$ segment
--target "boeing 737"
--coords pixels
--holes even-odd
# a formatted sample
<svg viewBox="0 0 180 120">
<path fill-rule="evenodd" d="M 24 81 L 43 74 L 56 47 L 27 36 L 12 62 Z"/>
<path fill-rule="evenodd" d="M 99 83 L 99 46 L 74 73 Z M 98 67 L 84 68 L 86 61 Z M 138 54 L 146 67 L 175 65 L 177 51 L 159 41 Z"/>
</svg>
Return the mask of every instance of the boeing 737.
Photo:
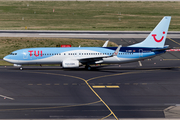
<svg viewBox="0 0 180 120">
<path fill-rule="evenodd" d="M 165 16 L 154 29 L 148 36 L 145 40 L 139 43 L 125 47 L 123 47 L 120 45 L 117 47 L 107 47 L 108 40 L 103 46 L 104 47 L 70 47 L 66 48 L 54 47 L 49 47 L 31 48 L 27 48 L 14 51 L 10 54 L 4 57 L 3 60 L 4 60 L 13 64 L 16 66 L 20 67 L 20 69 L 22 69 L 22 65 L 39 64 L 58 64 L 62 65 L 63 68 L 79 68 L 79 66 L 84 65 L 86 69 L 91 69 L 90 65 L 97 64 L 119 64 L 133 62 L 138 61 L 156 56 L 165 53 L 169 46 L 165 46 L 165 42 L 170 22 L 171 18 L 170 16 Z"/>
</svg>

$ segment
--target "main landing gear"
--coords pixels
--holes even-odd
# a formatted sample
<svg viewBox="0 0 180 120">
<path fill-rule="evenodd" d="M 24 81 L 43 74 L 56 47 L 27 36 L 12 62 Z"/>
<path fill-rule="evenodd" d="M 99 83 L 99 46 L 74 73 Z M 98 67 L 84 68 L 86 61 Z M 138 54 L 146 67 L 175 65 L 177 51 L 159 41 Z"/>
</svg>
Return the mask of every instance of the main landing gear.
<svg viewBox="0 0 180 120">
<path fill-rule="evenodd" d="M 90 70 L 91 70 L 91 66 L 90 65 L 86 65 L 85 68 L 85 69 Z"/>
</svg>

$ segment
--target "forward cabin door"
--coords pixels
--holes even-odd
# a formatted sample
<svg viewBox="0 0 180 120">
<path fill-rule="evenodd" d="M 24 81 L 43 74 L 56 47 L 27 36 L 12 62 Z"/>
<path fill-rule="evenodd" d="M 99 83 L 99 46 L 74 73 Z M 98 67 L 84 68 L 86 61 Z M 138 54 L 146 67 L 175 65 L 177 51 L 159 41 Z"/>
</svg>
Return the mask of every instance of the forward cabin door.
<svg viewBox="0 0 180 120">
<path fill-rule="evenodd" d="M 28 55 L 29 55 L 28 51 L 24 50 L 26 51 L 23 51 L 23 59 L 28 59 Z"/>
</svg>

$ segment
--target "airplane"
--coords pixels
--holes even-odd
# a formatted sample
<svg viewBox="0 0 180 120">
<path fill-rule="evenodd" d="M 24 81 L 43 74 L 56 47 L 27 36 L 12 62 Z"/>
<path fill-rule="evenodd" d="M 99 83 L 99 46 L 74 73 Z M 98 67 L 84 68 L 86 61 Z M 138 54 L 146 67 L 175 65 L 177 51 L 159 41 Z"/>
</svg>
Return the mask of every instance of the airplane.
<svg viewBox="0 0 180 120">
<path fill-rule="evenodd" d="M 47 47 L 31 48 L 27 48 L 14 51 L 10 54 L 4 57 L 3 60 L 8 62 L 14 64 L 14 66 L 19 67 L 22 71 L 22 65 L 40 64 L 59 64 L 64 68 L 78 68 L 82 65 L 85 65 L 85 68 L 89 70 L 92 69 L 90 65 L 97 64 L 120 64 L 138 61 L 154 57 L 161 54 L 165 53 L 168 48 L 168 47 L 165 43 L 166 38 L 171 19 L 171 16 L 165 16 L 147 37 L 144 41 L 126 47 L 122 47 L 122 44 L 117 47 L 107 47 L 108 41 L 101 47 L 70 47 L 66 48 L 54 47 Z"/>
</svg>

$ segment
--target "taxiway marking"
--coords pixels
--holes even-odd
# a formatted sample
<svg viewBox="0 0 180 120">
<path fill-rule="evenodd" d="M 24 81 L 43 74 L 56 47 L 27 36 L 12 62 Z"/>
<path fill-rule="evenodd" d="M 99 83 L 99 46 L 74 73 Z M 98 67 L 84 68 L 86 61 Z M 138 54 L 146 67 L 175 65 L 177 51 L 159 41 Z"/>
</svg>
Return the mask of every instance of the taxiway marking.
<svg viewBox="0 0 180 120">
<path fill-rule="evenodd" d="M 101 120 L 105 119 L 112 115 L 112 113 L 110 113 L 110 114 L 100 119 Z"/>
<path fill-rule="evenodd" d="M 118 86 L 106 86 L 106 88 L 121 88 Z"/>
<path fill-rule="evenodd" d="M 138 85 L 138 83 L 133 83 L 133 85 Z"/>
<path fill-rule="evenodd" d="M 106 88 L 106 86 L 91 86 L 94 88 Z"/>
<path fill-rule="evenodd" d="M 111 77 L 116 76 L 129 74 L 142 73 L 142 71 L 139 71 L 135 72 L 129 72 L 123 73 L 113 74 L 101 76 L 96 77 L 88 79 L 87 81 L 89 81 L 100 78 L 107 77 Z M 149 70 L 147 71 L 151 71 L 153 70 Z"/>
<path fill-rule="evenodd" d="M 91 86 L 94 88 L 121 88 L 118 86 L 113 86 L 107 85 L 109 86 Z"/>
<path fill-rule="evenodd" d="M 95 91 L 89 84 L 87 80 L 85 80 L 85 82 L 96 96 L 100 99 L 100 101 L 104 102 L 103 103 L 108 109 L 111 113 L 109 113 L 114 115 L 112 116 L 114 116 L 116 120 L 118 120 L 117 116 L 116 116 L 112 110 L 110 108 L 102 99 Z"/>
<path fill-rule="evenodd" d="M 84 81 L 86 84 L 91 90 L 99 99 L 106 107 L 110 112 L 111 113 L 107 116 L 101 119 L 103 119 L 109 117 L 111 115 L 113 115 L 116 120 L 118 120 L 118 119 L 117 117 L 107 104 L 105 102 L 96 92 L 91 86 L 88 82 L 89 81 L 100 78 L 109 77 L 124 75 L 133 74 L 147 72 L 156 71 L 160 69 L 156 69 L 154 70 L 149 70 L 141 71 L 133 72 L 129 72 L 114 74 L 107 75 L 101 76 L 96 77 L 92 78 L 86 80 L 80 77 L 68 75 L 53 73 L 36 72 L 27 72 L 30 73 L 47 74 L 52 75 L 62 76 L 74 78 Z M 144 85 L 147 85 L 147 83 L 145 84 L 141 83 Z M 129 83 L 128 84 L 129 86 Z"/>
<path fill-rule="evenodd" d="M 162 59 L 165 60 L 180 60 L 180 59 Z"/>
<path fill-rule="evenodd" d="M 110 108 L 102 99 L 95 91 L 90 85 L 88 82 L 90 79 L 86 80 L 80 77 L 68 75 L 61 74 L 51 73 L 37 72 L 27 72 L 29 73 L 33 73 L 44 74 L 55 75 L 60 76 L 64 76 L 78 79 L 83 80 L 90 89 L 99 99 L 107 108 L 110 112 L 111 113 L 109 114 L 114 116 L 116 120 L 118 120 L 117 116 L 116 116 L 112 110 Z"/>
<path fill-rule="evenodd" d="M 72 85 L 77 85 L 77 83 L 72 83 Z"/>
<path fill-rule="evenodd" d="M 105 88 L 107 86 L 111 86 L 114 87 L 112 86 L 126 85 L 147 85 L 147 83 L 117 83 L 114 85 L 111 83 L 106 83 L 108 84 L 104 83 L 100 83 L 94 84 L 95 83 L 90 83 L 91 86 L 93 86 L 93 88 L 99 88 L 97 87 L 101 88 Z M 53 85 L 58 86 L 56 85 L 60 85 L 60 83 L 53 83 L 55 84 L 51 83 L 47 83 L 45 84 L 41 83 L 37 84 L 33 84 L 29 83 L 28 86 L 38 85 L 36 86 L 44 85 L 48 86 Z M 75 86 L 76 85 L 83 86 L 86 84 L 84 83 L 80 83 L 82 84 L 76 83 L 69 84 L 67 83 L 63 83 L 62 85 L 66 86 L 71 85 Z M 105 87 L 103 87 L 104 85 Z"/>
<path fill-rule="evenodd" d="M 179 43 L 172 39 L 168 37 L 165 37 L 177 44 L 180 45 L 180 43 Z"/>
<path fill-rule="evenodd" d="M 142 83 L 142 85 L 147 85 L 147 83 Z"/>
<path fill-rule="evenodd" d="M 46 107 L 42 107 L 32 108 L 22 108 L 8 109 L 0 109 L 0 111 L 11 111 L 24 110 L 35 110 L 48 109 L 53 109 L 62 108 L 73 107 L 82 106 L 94 104 L 101 102 L 100 100 L 98 101 L 93 102 L 89 103 L 79 104 L 74 105 L 62 106 Z"/>
</svg>

